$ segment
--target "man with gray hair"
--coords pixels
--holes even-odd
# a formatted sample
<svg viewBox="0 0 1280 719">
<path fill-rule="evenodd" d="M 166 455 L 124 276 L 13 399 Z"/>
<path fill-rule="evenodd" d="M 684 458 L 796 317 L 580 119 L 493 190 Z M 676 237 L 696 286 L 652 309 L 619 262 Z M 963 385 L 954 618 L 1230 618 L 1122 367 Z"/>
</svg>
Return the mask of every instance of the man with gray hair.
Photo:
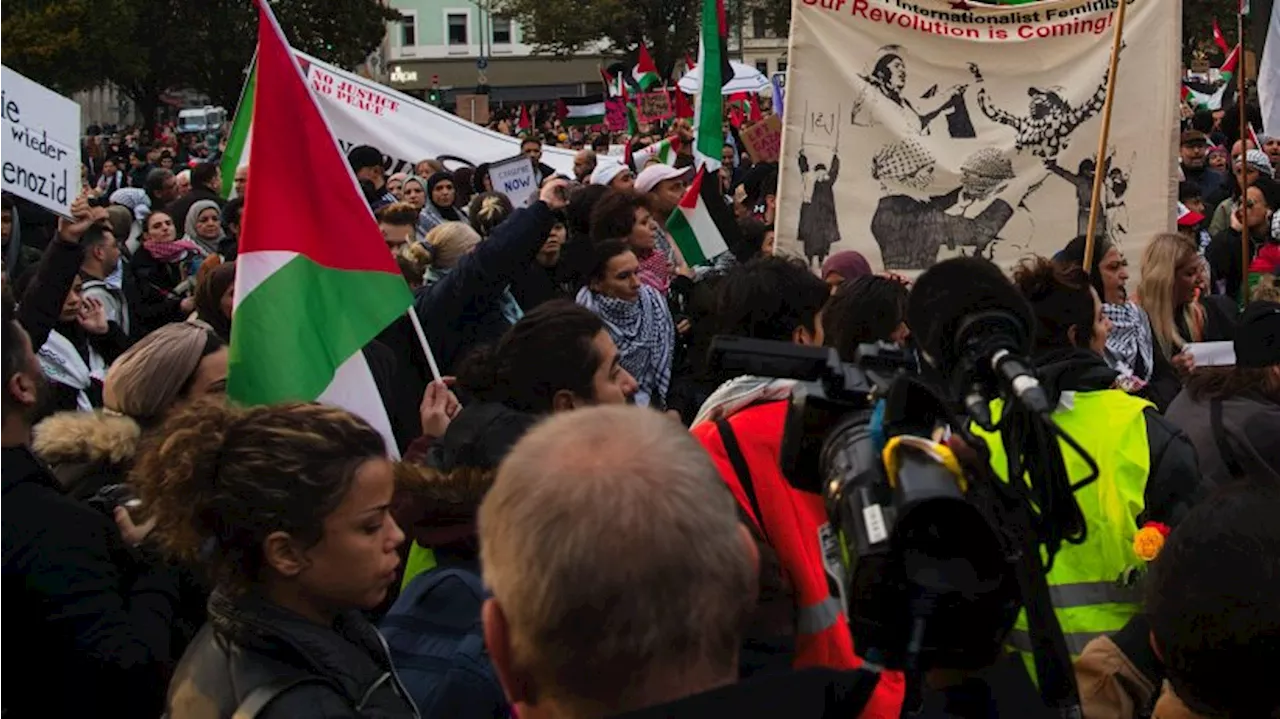
<svg viewBox="0 0 1280 719">
<path fill-rule="evenodd" d="M 861 707 L 875 682 L 854 673 L 817 669 L 737 684 L 739 644 L 756 599 L 758 554 L 749 532 L 739 521 L 733 499 L 704 449 L 677 423 L 651 410 L 630 406 L 600 406 L 552 416 L 525 435 L 506 458 L 478 513 L 483 579 L 492 592 L 483 609 L 486 646 L 505 692 L 522 719 L 571 719 L 612 716 L 628 712 L 658 716 L 702 716 L 708 711 L 762 716 L 760 708 L 771 704 L 788 716 L 812 716 L 803 707 L 849 712 L 844 695 Z M 839 707 L 827 706 L 827 690 L 836 684 L 845 690 Z"/>
<path fill-rule="evenodd" d="M 735 682 L 738 673 L 737 655 L 744 626 L 756 598 L 756 544 L 737 518 L 734 502 L 706 453 L 678 423 L 650 410 L 626 406 L 591 408 L 554 416 L 527 433 L 506 458 L 478 513 L 483 579 L 493 594 L 483 609 L 486 644 L 502 684 L 522 718 L 604 716 L 646 707 Z"/>
<path fill-rule="evenodd" d="M 589 148 L 585 148 L 578 151 L 574 157 L 574 175 L 576 180 L 582 184 L 589 184 L 591 176 L 597 165 L 597 159 L 595 151 Z"/>
</svg>

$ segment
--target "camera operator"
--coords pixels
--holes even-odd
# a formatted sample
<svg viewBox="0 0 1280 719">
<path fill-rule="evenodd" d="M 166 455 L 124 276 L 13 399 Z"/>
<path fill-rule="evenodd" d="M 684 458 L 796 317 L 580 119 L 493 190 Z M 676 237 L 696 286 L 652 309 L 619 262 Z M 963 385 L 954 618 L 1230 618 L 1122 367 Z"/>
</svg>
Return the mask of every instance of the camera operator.
<svg viewBox="0 0 1280 719">
<path fill-rule="evenodd" d="M 611 716 L 648 717 L 898 717 L 897 705 L 886 705 L 871 672 L 843 672 L 815 668 L 738 682 L 738 653 L 756 590 L 756 546 L 706 454 L 675 421 L 637 407 L 595 407 L 553 416 L 524 435 L 504 461 L 481 506 L 478 520 L 484 581 L 493 593 L 483 607 L 485 643 L 505 692 L 522 719 L 574 719 Z"/>
<path fill-rule="evenodd" d="M 812 666 L 851 668 L 858 666 L 845 614 L 842 590 L 845 580 L 836 535 L 829 522 L 822 497 L 793 489 L 778 467 L 788 398 L 795 383 L 791 380 L 745 376 L 730 378 L 704 403 L 692 425 L 693 436 L 706 448 L 737 501 L 741 516 L 761 547 L 761 598 L 742 658 L 744 677 L 757 671 Z M 778 257 L 762 257 L 735 269 L 724 278 L 717 305 L 717 334 L 789 342 L 810 347 L 823 345 L 822 312 L 829 296 L 828 287 L 801 263 Z"/>
<path fill-rule="evenodd" d="M 1159 415 L 1151 403 L 1114 388 L 1118 373 L 1107 366 L 1102 355 L 1110 325 L 1101 310 L 1100 300 L 1082 269 L 1038 257 L 1024 261 L 1014 274 L 1014 284 L 1035 312 L 1033 363 L 1053 409 L 1052 420 L 1081 446 L 1098 464 L 1098 478 L 1073 493 L 1083 515 L 1086 532 L 1081 543 L 1063 543 L 1047 576 L 1052 602 L 1072 657 L 1079 655 L 1090 640 L 1122 628 L 1140 608 L 1133 580 L 1144 561 L 1134 550 L 1134 536 L 1145 523 L 1175 524 L 1201 494 L 1194 451 L 1186 437 Z M 1007 436 L 1026 436 L 1016 422 L 1005 422 L 997 433 L 972 426 L 975 435 L 986 443 L 993 471 L 1007 483 Z M 1033 644 L 1023 611 L 1009 637 L 1008 644 L 1022 654 L 1030 669 Z M 1089 476 L 1090 468 L 1075 450 L 1058 440 L 1069 478 L 1074 485 Z M 1003 403 L 991 403 L 992 419 L 999 421 Z"/>
</svg>

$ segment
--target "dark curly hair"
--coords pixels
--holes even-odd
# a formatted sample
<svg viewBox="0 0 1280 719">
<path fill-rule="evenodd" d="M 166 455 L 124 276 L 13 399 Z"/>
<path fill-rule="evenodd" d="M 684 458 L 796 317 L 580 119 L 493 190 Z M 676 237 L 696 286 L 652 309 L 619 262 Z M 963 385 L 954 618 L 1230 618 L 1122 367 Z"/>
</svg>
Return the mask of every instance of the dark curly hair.
<svg viewBox="0 0 1280 719">
<path fill-rule="evenodd" d="M 141 455 L 131 478 L 144 504 L 158 521 L 152 534 L 167 552 L 186 561 L 209 565 L 217 584 L 231 590 L 245 590 L 259 580 L 264 561 L 261 547 L 266 537 L 280 530 L 312 546 L 323 537 L 323 520 L 341 504 L 359 467 L 367 460 L 386 456 L 384 440 L 371 426 L 347 411 L 316 403 L 294 403 L 244 408 L 217 401 L 198 401 L 174 413 Z"/>
<path fill-rule="evenodd" d="M 1034 352 L 1038 353 L 1053 350 L 1074 347 L 1088 347 L 1092 340 L 1095 311 L 1094 297 L 1089 278 L 1080 265 L 1056 262 L 1042 257 L 1036 256 L 1022 260 L 1014 272 L 1013 279 L 1015 286 L 1032 307 L 1037 321 L 1034 342 Z M 1076 328 L 1074 342 L 1069 330 Z"/>
<path fill-rule="evenodd" d="M 592 209 L 590 220 L 590 236 L 597 242 L 606 240 L 627 239 L 636 223 L 636 209 L 649 208 L 645 196 L 626 190 L 610 190 L 601 197 Z"/>
</svg>

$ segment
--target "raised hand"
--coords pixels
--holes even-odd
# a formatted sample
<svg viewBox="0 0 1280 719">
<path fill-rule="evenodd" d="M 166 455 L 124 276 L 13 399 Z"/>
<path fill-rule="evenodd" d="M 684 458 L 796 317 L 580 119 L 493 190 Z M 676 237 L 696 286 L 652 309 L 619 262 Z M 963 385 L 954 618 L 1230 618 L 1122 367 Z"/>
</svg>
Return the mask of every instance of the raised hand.
<svg viewBox="0 0 1280 719">
<path fill-rule="evenodd" d="M 94 335 L 102 335 L 108 332 L 109 326 L 105 308 L 101 300 L 94 298 L 83 298 L 77 319 L 80 326 L 87 332 Z"/>
</svg>

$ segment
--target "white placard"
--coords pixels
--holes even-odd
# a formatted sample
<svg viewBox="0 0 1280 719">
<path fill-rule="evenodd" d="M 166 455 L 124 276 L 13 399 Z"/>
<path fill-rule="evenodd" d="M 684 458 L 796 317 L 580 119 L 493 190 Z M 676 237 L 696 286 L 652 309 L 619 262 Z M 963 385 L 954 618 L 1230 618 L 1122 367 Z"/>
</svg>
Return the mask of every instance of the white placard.
<svg viewBox="0 0 1280 719">
<path fill-rule="evenodd" d="M 494 190 L 507 196 L 513 206 L 518 208 L 530 206 L 538 196 L 538 186 L 532 162 L 528 157 L 522 155 L 493 163 L 490 168 L 490 177 Z"/>
<path fill-rule="evenodd" d="M 1194 360 L 1196 367 L 1225 366 L 1233 366 L 1236 362 L 1233 343 L 1229 341 L 1189 343 L 1183 346 L 1183 351 L 1189 353 Z"/>
<path fill-rule="evenodd" d="M 70 206 L 78 194 L 80 157 L 79 146 L 80 109 L 78 104 L 3 66 L 0 78 L 0 129 L 4 139 L 0 143 L 3 189 L 64 216 L 70 216 Z"/>
</svg>

